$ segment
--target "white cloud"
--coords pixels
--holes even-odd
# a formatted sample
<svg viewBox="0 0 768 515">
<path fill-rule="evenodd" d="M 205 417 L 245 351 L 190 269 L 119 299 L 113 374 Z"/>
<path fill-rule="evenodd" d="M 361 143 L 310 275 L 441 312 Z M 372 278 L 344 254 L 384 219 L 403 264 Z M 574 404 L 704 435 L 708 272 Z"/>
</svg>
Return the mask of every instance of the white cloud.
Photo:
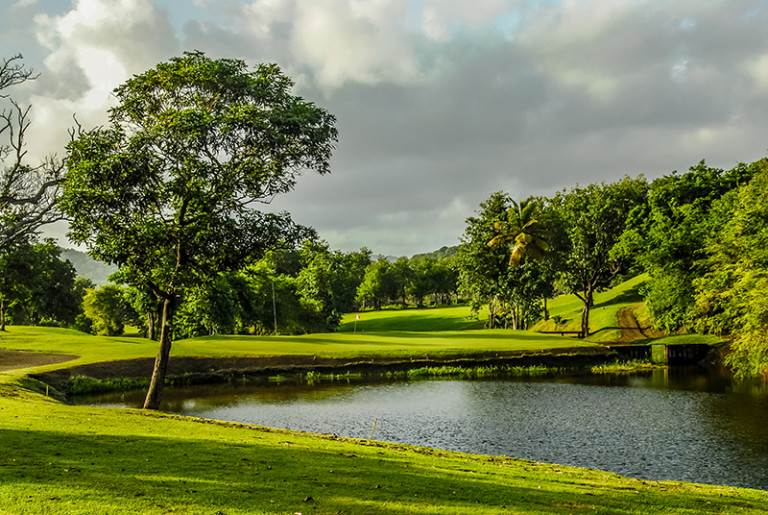
<svg viewBox="0 0 768 515">
<path fill-rule="evenodd" d="M 328 88 L 338 87 L 349 81 L 365 84 L 388 83 L 412 83 L 420 79 L 421 73 L 415 52 L 411 44 L 412 36 L 405 30 L 406 20 L 406 4 L 405 0 L 395 1 L 330 0 L 323 2 L 303 2 L 298 6 L 294 22 L 292 47 L 295 57 L 312 69 L 318 82 Z"/>
<path fill-rule="evenodd" d="M 37 6 L 37 0 L 18 0 L 17 2 L 11 5 L 10 10 L 11 14 L 18 14 L 32 9 Z"/>
<path fill-rule="evenodd" d="M 747 64 L 747 69 L 749 74 L 755 82 L 757 91 L 764 94 L 768 89 L 768 53 L 767 53 L 751 60 Z"/>
<path fill-rule="evenodd" d="M 424 0 L 423 5 L 421 23 L 421 28 L 426 36 L 433 40 L 440 42 L 447 42 L 466 32 L 488 33 L 491 28 L 502 28 L 507 32 L 516 30 L 517 24 L 510 20 L 517 20 L 519 13 L 525 9 L 527 2 L 518 0 L 475 0 L 471 2 L 461 1 L 448 2 L 444 0 Z M 510 37 L 514 34 L 505 34 Z"/>
<path fill-rule="evenodd" d="M 74 124 L 73 113 L 86 129 L 105 122 L 107 109 L 114 105 L 113 90 L 130 77 L 177 53 L 178 43 L 166 15 L 147 0 L 75 0 L 71 10 L 57 17 L 42 13 L 34 17 L 34 29 L 37 39 L 49 52 L 44 61 L 45 67 L 38 82 L 35 95 L 31 97 L 34 121 L 29 132 L 30 150 L 37 155 L 54 151 L 60 153 L 68 137 L 66 129 Z"/>
</svg>

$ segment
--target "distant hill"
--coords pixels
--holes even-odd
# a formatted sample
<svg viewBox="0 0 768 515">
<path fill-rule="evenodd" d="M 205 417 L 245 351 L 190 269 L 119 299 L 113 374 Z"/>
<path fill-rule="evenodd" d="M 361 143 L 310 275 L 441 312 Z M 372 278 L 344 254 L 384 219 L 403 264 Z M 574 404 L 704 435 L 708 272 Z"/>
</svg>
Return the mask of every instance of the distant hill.
<svg viewBox="0 0 768 515">
<path fill-rule="evenodd" d="M 86 277 L 90 279 L 98 285 L 103 285 L 108 283 L 108 276 L 117 271 L 117 267 L 113 265 L 108 265 L 95 260 L 87 254 L 73 249 L 62 249 L 61 258 L 70 261 L 75 268 L 78 275 Z"/>
<path fill-rule="evenodd" d="M 430 253 L 419 254 L 415 254 L 411 259 L 417 259 L 430 257 L 438 259 L 452 257 L 456 255 L 459 250 L 459 246 L 458 245 L 454 246 L 444 246 L 437 250 Z"/>
</svg>

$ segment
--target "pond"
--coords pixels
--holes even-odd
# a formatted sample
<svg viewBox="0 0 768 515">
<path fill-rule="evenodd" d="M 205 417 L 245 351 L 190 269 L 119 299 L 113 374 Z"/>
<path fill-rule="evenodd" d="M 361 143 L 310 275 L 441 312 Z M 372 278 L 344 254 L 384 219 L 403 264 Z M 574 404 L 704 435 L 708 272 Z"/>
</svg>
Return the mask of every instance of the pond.
<svg viewBox="0 0 768 515">
<path fill-rule="evenodd" d="M 376 420 L 374 439 L 481 454 L 503 455 L 538 461 L 600 469 L 631 477 L 655 480 L 672 480 L 768 489 L 768 387 L 763 383 L 735 383 L 717 371 L 681 367 L 635 374 L 570 377 L 530 380 L 433 380 L 368 384 L 324 384 L 313 386 L 284 385 L 235 387 L 222 385 L 166 390 L 162 410 L 200 417 L 359 438 L 369 438 Z M 143 399 L 142 391 L 133 393 L 83 397 L 75 401 L 81 404 L 139 407 Z"/>
</svg>

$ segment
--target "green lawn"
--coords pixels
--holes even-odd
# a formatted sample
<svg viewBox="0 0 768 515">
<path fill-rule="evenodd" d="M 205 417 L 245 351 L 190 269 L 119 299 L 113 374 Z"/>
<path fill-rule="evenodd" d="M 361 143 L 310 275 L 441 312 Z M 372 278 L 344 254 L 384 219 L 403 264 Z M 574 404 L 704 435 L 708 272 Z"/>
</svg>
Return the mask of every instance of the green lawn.
<svg viewBox="0 0 768 515">
<path fill-rule="evenodd" d="M 470 318 L 471 312 L 470 307 L 466 305 L 433 308 L 369 311 L 345 315 L 339 328 L 338 332 L 369 331 L 416 331 L 420 332 L 429 331 L 450 331 L 465 330 L 484 322 L 486 313 L 481 314 L 481 321 L 477 317 Z M 356 316 L 361 317 L 356 322 Z"/>
<path fill-rule="evenodd" d="M 447 331 L 361 331 L 293 336 L 209 336 L 174 342 L 170 356 L 193 356 L 210 357 L 298 355 L 349 358 L 370 358 L 374 357 L 401 358 L 447 357 L 483 353 L 537 352 L 561 349 L 602 349 L 598 345 L 555 335 L 497 330 Z M 11 350 L 30 351 L 79 356 L 75 361 L 35 368 L 35 373 L 95 362 L 154 357 L 157 351 L 158 343 L 135 337 L 111 337 L 93 336 L 67 329 L 9 326 L 7 332 L 0 336 L 0 348 Z M 19 372 L 30 373 L 30 368 Z"/>
<path fill-rule="evenodd" d="M 605 472 L 543 464 L 509 458 L 472 455 L 376 442 L 351 440 L 130 410 L 67 406 L 42 397 L 21 386 L 21 381 L 6 374 L 0 376 L 0 514 L 227 514 L 468 514 L 549 513 L 762 513 L 768 504 L 768 492 L 670 482 L 651 482 L 624 478 Z"/>
</svg>

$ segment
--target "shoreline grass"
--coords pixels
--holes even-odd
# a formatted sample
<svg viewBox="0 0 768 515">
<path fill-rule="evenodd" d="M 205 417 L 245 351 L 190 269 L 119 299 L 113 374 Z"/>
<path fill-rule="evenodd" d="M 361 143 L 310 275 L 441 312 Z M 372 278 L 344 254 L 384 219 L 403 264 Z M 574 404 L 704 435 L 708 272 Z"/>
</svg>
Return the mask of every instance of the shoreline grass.
<svg viewBox="0 0 768 515">
<path fill-rule="evenodd" d="M 371 513 L 478 514 L 607 512 L 614 513 L 762 513 L 768 503 L 768 492 L 728 487 L 630 479 L 606 472 L 532 462 L 507 457 L 474 455 L 403 445 L 286 431 L 135 410 L 68 406 L 34 393 L 6 374 L 0 377 L 0 437 L 6 451 L 0 460 L 0 512 L 7 514 L 44 513 L 159 514 L 163 513 L 210 514 Z"/>
</svg>

